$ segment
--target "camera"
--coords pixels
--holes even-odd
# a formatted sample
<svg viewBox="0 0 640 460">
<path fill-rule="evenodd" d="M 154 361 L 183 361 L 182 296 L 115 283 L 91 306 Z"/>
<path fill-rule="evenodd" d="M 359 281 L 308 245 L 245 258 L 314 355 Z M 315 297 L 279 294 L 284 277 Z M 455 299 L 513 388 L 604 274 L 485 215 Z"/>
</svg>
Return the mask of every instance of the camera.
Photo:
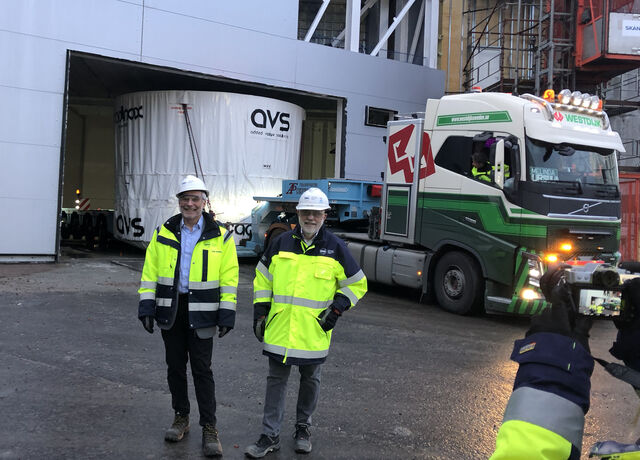
<svg viewBox="0 0 640 460">
<path fill-rule="evenodd" d="M 581 266 L 572 266 L 570 270 L 566 272 L 566 282 L 573 286 L 581 288 L 605 290 L 614 290 L 620 287 L 620 276 L 616 268 L 608 264 L 596 263 L 588 263 Z"/>
<path fill-rule="evenodd" d="M 565 280 L 571 289 L 572 293 L 580 314 L 592 316 L 616 317 L 621 315 L 621 278 L 617 269 L 608 264 L 590 262 L 580 266 L 573 266 L 565 272 Z"/>
</svg>

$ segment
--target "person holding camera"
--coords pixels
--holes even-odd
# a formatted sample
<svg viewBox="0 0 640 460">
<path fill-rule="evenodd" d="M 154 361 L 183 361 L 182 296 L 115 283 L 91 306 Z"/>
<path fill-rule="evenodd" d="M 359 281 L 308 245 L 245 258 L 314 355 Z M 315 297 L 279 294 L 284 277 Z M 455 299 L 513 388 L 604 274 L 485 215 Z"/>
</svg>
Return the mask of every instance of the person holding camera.
<svg viewBox="0 0 640 460">
<path fill-rule="evenodd" d="M 546 299 L 551 302 L 551 307 L 531 319 L 531 325 L 524 338 L 516 341 L 511 357 L 519 366 L 514 383 L 514 388 L 505 410 L 502 424 L 496 439 L 496 448 L 490 460 L 537 459 L 580 459 L 585 416 L 589 409 L 590 399 L 590 381 L 595 359 L 591 356 L 588 342 L 591 319 L 578 314 L 570 289 L 565 280 L 565 270 L 561 267 L 544 274 L 539 284 Z M 616 320 L 616 326 L 619 330 L 617 338 L 611 350 L 612 354 L 636 371 L 640 370 L 640 277 L 625 282 L 622 288 L 622 308 L 627 310 L 624 321 Z M 605 457 L 613 455 L 621 459 L 639 454 L 640 446 L 606 441 L 593 446 L 590 454 Z"/>
</svg>

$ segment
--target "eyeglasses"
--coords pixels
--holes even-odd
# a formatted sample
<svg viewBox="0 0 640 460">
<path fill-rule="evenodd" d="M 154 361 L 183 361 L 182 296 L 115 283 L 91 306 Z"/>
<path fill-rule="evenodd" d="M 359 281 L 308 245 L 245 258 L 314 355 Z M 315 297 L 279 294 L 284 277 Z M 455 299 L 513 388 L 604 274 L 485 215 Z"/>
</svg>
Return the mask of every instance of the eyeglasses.
<svg viewBox="0 0 640 460">
<path fill-rule="evenodd" d="M 320 218 L 324 216 L 325 212 L 326 211 L 314 210 L 300 210 L 298 211 L 301 217 L 309 217 Z"/>
<path fill-rule="evenodd" d="M 179 202 L 186 203 L 190 202 L 190 201 L 194 203 L 200 203 L 203 199 L 201 195 L 182 195 L 178 197 L 179 201 Z"/>
</svg>

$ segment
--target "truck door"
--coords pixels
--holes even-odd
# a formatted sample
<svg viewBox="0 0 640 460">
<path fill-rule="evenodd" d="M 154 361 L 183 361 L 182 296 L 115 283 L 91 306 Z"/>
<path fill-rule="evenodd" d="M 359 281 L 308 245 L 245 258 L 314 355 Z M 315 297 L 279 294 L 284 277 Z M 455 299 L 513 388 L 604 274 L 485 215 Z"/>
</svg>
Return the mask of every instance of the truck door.
<svg viewBox="0 0 640 460">
<path fill-rule="evenodd" d="M 422 158 L 420 154 L 421 150 L 423 130 L 423 120 L 419 119 L 389 121 L 388 155 L 382 206 L 383 212 L 381 226 L 381 236 L 386 240 L 408 243 L 413 243 L 415 236 L 415 224 L 418 192 L 417 184 Z"/>
</svg>

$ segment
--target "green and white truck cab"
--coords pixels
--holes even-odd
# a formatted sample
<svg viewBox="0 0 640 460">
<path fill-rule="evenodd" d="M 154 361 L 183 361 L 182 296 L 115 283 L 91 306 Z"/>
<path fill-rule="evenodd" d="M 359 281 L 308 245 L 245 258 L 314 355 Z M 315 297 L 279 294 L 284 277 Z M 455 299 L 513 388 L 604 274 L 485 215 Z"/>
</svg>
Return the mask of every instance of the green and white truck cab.
<svg viewBox="0 0 640 460">
<path fill-rule="evenodd" d="M 428 101 L 423 118 L 410 117 L 388 123 L 388 158 L 382 194 L 379 231 L 372 242 L 352 241 L 348 245 L 362 263 L 364 271 L 371 280 L 422 288 L 424 292 L 433 292 L 438 302 L 444 309 L 461 314 L 482 310 L 499 313 L 533 314 L 545 307 L 538 281 L 547 264 L 560 261 L 578 264 L 594 260 L 616 263 L 620 233 L 620 199 L 616 153 L 624 151 L 619 135 L 612 130 L 598 98 L 564 90 L 557 98 L 551 91 L 542 98 L 530 95 L 517 96 L 501 93 L 475 93 L 454 95 Z M 490 180 L 478 180 L 472 172 L 472 156 L 476 151 L 488 161 Z M 386 263 L 389 269 L 379 268 Z"/>
</svg>

